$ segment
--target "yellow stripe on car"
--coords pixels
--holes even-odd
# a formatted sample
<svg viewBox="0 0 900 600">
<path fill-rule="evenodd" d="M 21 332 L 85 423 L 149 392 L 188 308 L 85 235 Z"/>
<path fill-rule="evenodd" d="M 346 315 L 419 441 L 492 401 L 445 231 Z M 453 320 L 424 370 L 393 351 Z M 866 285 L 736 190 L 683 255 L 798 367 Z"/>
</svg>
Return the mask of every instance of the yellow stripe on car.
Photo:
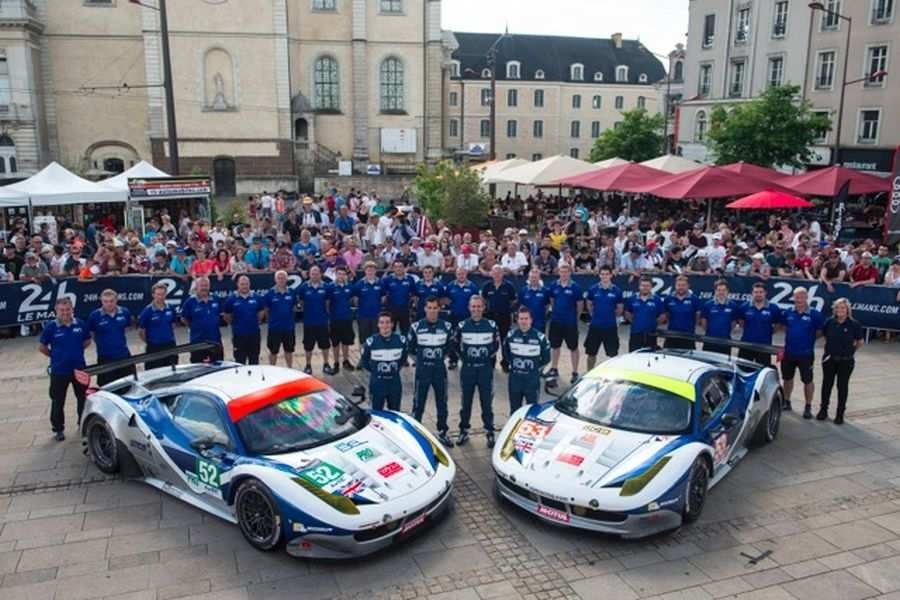
<svg viewBox="0 0 900 600">
<path fill-rule="evenodd" d="M 667 391 L 691 401 L 695 401 L 695 387 L 691 383 L 643 371 L 601 366 L 588 373 L 585 377 L 591 379 L 600 379 L 624 381 L 641 384 Z"/>
</svg>

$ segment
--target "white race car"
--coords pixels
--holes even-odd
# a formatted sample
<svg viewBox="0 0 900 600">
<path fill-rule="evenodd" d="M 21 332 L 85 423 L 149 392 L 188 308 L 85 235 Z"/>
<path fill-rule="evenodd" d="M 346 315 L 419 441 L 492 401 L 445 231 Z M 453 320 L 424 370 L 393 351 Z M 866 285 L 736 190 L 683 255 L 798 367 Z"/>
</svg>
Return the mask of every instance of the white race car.
<svg viewBox="0 0 900 600">
<path fill-rule="evenodd" d="M 709 488 L 720 481 L 747 452 L 748 443 L 767 443 L 777 436 L 782 410 L 782 392 L 776 370 L 714 352 L 674 351 L 640 351 L 608 360 L 583 377 L 554 402 L 525 406 L 513 414 L 501 433 L 492 457 L 499 496 L 547 521 L 557 524 L 638 538 L 673 529 L 700 516 Z"/>
<path fill-rule="evenodd" d="M 102 471 L 137 478 L 199 508 L 238 525 L 250 544 L 265 551 L 285 544 L 290 555 L 321 558 L 343 558 L 368 554 L 396 542 L 446 512 L 456 467 L 439 442 L 416 421 L 397 412 L 364 410 L 325 384 L 296 370 L 269 366 L 245 366 L 222 362 L 158 368 L 113 382 L 90 394 L 83 415 L 82 436 L 88 455 Z M 121 361 L 86 369 L 83 377 L 124 366 Z M 146 360 L 147 355 L 123 361 L 130 364 Z M 176 350 L 191 351 L 191 345 Z"/>
</svg>

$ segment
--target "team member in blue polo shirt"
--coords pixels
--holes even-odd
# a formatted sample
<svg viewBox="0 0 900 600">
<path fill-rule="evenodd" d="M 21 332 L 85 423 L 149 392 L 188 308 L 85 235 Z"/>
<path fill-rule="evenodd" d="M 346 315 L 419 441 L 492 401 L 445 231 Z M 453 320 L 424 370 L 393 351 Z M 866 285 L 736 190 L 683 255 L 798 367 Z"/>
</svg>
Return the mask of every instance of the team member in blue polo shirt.
<svg viewBox="0 0 900 600">
<path fill-rule="evenodd" d="M 410 324 L 410 307 L 416 292 L 416 280 L 406 272 L 406 265 L 403 260 L 395 259 L 392 264 L 393 273 L 385 276 L 383 280 L 383 285 L 387 298 L 387 307 L 393 318 L 393 322 L 398 326 L 402 335 L 407 336 Z"/>
<path fill-rule="evenodd" d="M 677 275 L 675 282 L 675 291 L 664 298 L 664 305 L 669 331 L 694 335 L 697 322 L 697 315 L 701 307 L 701 301 L 690 291 L 688 277 L 684 275 Z M 666 338 L 664 346 L 668 348 L 676 348 L 695 349 L 695 341 L 673 338 Z"/>
<path fill-rule="evenodd" d="M 784 395 L 784 409 L 790 411 L 795 371 L 799 370 L 804 389 L 805 406 L 803 416 L 806 420 L 812 418 L 811 405 L 814 393 L 813 373 L 814 351 L 816 338 L 822 335 L 825 320 L 820 312 L 811 308 L 808 303 L 808 293 L 805 287 L 797 287 L 793 293 L 794 306 L 783 313 L 783 320 L 786 329 L 785 338 L 784 355 L 781 366 Z"/>
<path fill-rule="evenodd" d="M 728 298 L 729 290 L 728 283 L 724 280 L 718 280 L 715 284 L 714 297 L 703 305 L 701 309 L 701 325 L 707 337 L 720 338 L 730 341 L 732 331 L 737 320 L 739 312 L 737 303 Z M 725 344 L 718 344 L 706 342 L 702 348 L 706 351 L 714 352 L 731 355 L 731 347 Z"/>
<path fill-rule="evenodd" d="M 418 299 L 417 306 L 417 319 L 421 320 L 425 317 L 426 303 L 429 298 L 435 298 L 441 303 L 445 296 L 446 292 L 443 283 L 434 277 L 434 266 L 427 265 L 422 267 L 422 278 L 416 283 L 416 295 Z"/>
<path fill-rule="evenodd" d="M 354 342 L 352 305 L 353 289 L 348 282 L 348 268 L 342 265 L 335 268 L 335 282 L 330 288 L 330 303 L 329 307 L 330 319 L 330 338 L 332 349 L 334 365 L 333 369 L 335 374 L 339 372 L 339 359 L 343 355 L 343 368 L 352 372 L 354 368 L 349 359 L 349 348 Z"/>
<path fill-rule="evenodd" d="M 591 317 L 591 323 L 584 345 L 587 358 L 587 371 L 593 370 L 600 347 L 604 346 L 607 357 L 617 357 L 619 351 L 618 318 L 623 312 L 623 293 L 617 286 L 612 283 L 612 270 L 607 264 L 600 268 L 599 275 L 600 281 L 588 290 L 585 297 Z"/>
<path fill-rule="evenodd" d="M 274 274 L 275 286 L 268 290 L 263 298 L 263 304 L 265 308 L 268 320 L 267 347 L 269 351 L 269 365 L 276 365 L 279 351 L 283 348 L 285 363 L 288 368 L 293 368 L 293 355 L 296 344 L 296 330 L 295 312 L 297 304 L 297 298 L 295 290 L 288 287 L 288 275 L 286 271 L 280 270 Z"/>
<path fill-rule="evenodd" d="M 127 343 L 126 332 L 132 321 L 132 316 L 128 308 L 117 306 L 117 292 L 111 289 L 106 289 L 101 294 L 101 307 L 91 312 L 87 322 L 88 329 L 93 336 L 96 347 L 98 364 L 104 364 L 131 356 Z M 97 383 L 99 387 L 123 377 L 136 375 L 136 368 L 133 364 L 107 373 L 97 374 Z"/>
<path fill-rule="evenodd" d="M 330 287 L 322 278 L 320 266 L 314 265 L 309 268 L 309 280 L 300 285 L 297 295 L 303 309 L 303 320 L 304 332 L 303 343 L 305 354 L 305 363 L 304 373 L 312 374 L 311 362 L 313 351 L 316 346 L 321 350 L 323 359 L 323 374 L 330 375 L 335 373 L 329 363 L 330 336 L 329 325 L 329 313 Z"/>
<path fill-rule="evenodd" d="M 526 285 L 519 290 L 518 297 L 519 304 L 526 307 L 530 310 L 533 322 L 532 327 L 544 334 L 546 330 L 546 324 L 547 308 L 550 303 L 550 299 L 548 291 L 544 286 L 541 278 L 541 273 L 539 269 L 531 269 L 528 273 L 528 277 Z"/>
<path fill-rule="evenodd" d="M 465 268 L 460 267 L 456 269 L 456 278 L 446 286 L 446 295 L 449 300 L 449 319 L 455 330 L 460 322 L 468 318 L 470 314 L 469 309 L 469 303 L 472 296 L 480 294 L 476 284 L 468 280 L 468 273 Z M 448 363 L 448 369 L 455 369 L 457 364 L 456 358 L 454 354 Z"/>
<path fill-rule="evenodd" d="M 573 383 L 577 380 L 579 361 L 578 339 L 579 335 L 578 320 L 583 309 L 583 291 L 571 278 L 571 266 L 564 264 L 559 267 L 559 279 L 550 285 L 548 291 L 552 306 L 551 310 L 549 336 L 552 357 L 551 367 L 547 376 L 558 377 L 558 367 L 563 341 L 571 353 L 572 372 L 571 381 Z"/>
<path fill-rule="evenodd" d="M 624 308 L 626 317 L 631 323 L 629 342 L 629 353 L 642 348 L 657 349 L 657 337 L 655 333 L 664 313 L 663 301 L 659 297 L 652 293 L 652 279 L 643 276 L 639 282 L 639 293 L 631 296 L 626 302 Z"/>
<path fill-rule="evenodd" d="M 176 347 L 176 340 L 173 326 L 177 319 L 175 310 L 167 305 L 166 301 L 167 287 L 161 283 L 157 283 L 151 288 L 152 302 L 143 309 L 138 318 L 139 336 L 146 344 L 146 352 L 151 353 L 170 349 Z M 147 361 L 144 369 L 150 369 L 177 364 L 179 356 L 173 355 L 162 359 Z"/>
<path fill-rule="evenodd" d="M 394 326 L 390 313 L 384 311 L 378 320 L 378 333 L 370 337 L 363 345 L 361 355 L 360 368 L 370 373 L 369 390 L 371 407 L 375 410 L 383 410 L 386 403 L 389 410 L 399 411 L 401 407 L 402 389 L 400 370 L 406 361 L 407 345 L 406 337 L 393 332 Z"/>
<path fill-rule="evenodd" d="M 57 441 L 63 441 L 65 424 L 64 406 L 68 387 L 71 383 L 77 402 L 77 412 L 79 426 L 85 402 L 85 385 L 77 381 L 74 371 L 85 367 L 84 349 L 90 345 L 91 337 L 86 325 L 73 315 L 73 306 L 71 300 L 65 296 L 58 299 L 55 304 L 56 319 L 46 324 L 40 336 L 39 351 L 50 359 L 49 371 L 50 377 L 49 395 L 51 400 L 50 418 L 52 430 Z"/>
<path fill-rule="evenodd" d="M 210 280 L 206 276 L 197 278 L 194 282 L 194 293 L 183 302 L 181 309 L 181 320 L 189 329 L 189 338 L 191 343 L 205 342 L 215 344 L 216 348 L 192 352 L 189 360 L 194 363 L 222 361 L 224 357 L 220 326 L 220 319 L 222 315 L 223 302 L 210 294 Z"/>
<path fill-rule="evenodd" d="M 771 345 L 774 331 L 783 320 L 782 311 L 777 305 L 768 301 L 766 285 L 758 282 L 753 285 L 750 302 L 744 304 L 737 310 L 737 316 L 742 328 L 742 334 L 741 341 L 758 344 Z M 756 362 L 765 366 L 771 366 L 771 354 L 758 352 L 747 349 L 741 349 L 738 354 L 740 358 Z"/>
<path fill-rule="evenodd" d="M 516 290 L 510 282 L 504 279 L 503 268 L 499 265 L 494 265 L 491 270 L 491 279 L 482 287 L 481 294 L 486 300 L 486 316 L 495 322 L 499 330 L 501 342 L 506 338 L 512 323 L 512 315 L 517 298 Z"/>
<path fill-rule="evenodd" d="M 237 291 L 228 296 L 224 305 L 224 314 L 226 322 L 232 326 L 232 334 L 234 357 L 236 363 L 254 365 L 259 364 L 259 358 L 261 345 L 260 322 L 265 306 L 262 298 L 252 292 L 249 277 L 242 275 L 237 279 Z"/>
<path fill-rule="evenodd" d="M 378 316 L 382 310 L 384 290 L 381 280 L 376 277 L 376 263 L 369 261 L 364 264 L 364 277 L 353 284 L 353 295 L 357 309 L 357 318 L 358 336 L 362 344 L 377 331 Z"/>
</svg>

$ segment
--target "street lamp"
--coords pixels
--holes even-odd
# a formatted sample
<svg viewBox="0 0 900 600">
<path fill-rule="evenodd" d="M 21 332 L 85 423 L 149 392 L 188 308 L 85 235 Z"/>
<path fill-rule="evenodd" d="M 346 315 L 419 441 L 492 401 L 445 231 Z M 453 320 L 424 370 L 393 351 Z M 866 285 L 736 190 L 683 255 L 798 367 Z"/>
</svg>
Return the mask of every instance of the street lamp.
<svg viewBox="0 0 900 600">
<path fill-rule="evenodd" d="M 664 101 L 664 114 L 665 122 L 664 129 L 663 154 L 669 154 L 671 151 L 668 126 L 669 128 L 670 114 L 669 104 L 671 100 L 671 92 L 672 74 L 670 71 L 672 67 L 671 57 L 647 50 L 656 57 L 669 60 L 669 68 L 666 72 L 666 93 Z M 673 137 L 676 133 L 673 130 Z"/>
<path fill-rule="evenodd" d="M 830 16 L 838 18 L 847 22 L 847 33 L 845 45 L 845 51 L 843 59 L 843 72 L 839 94 L 839 104 L 836 117 L 836 133 L 831 163 L 833 165 L 837 165 L 840 148 L 842 128 L 843 111 L 845 100 L 845 91 L 848 84 L 847 79 L 847 72 L 849 61 L 850 46 L 852 25 L 852 18 L 827 8 L 823 2 L 811 2 L 808 6 L 813 11 L 821 11 Z"/>
</svg>

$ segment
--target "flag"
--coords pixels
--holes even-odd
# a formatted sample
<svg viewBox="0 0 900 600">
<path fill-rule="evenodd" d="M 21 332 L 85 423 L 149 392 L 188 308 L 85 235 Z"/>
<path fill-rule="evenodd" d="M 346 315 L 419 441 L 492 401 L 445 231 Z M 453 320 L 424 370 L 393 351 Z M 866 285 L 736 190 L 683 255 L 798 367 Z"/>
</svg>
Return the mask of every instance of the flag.
<svg viewBox="0 0 900 600">
<path fill-rule="evenodd" d="M 888 246 L 892 246 L 900 242 L 900 147 L 895 151 L 894 164 L 890 196 L 887 203 L 885 219 L 885 242 Z"/>
<path fill-rule="evenodd" d="M 427 216 L 423 213 L 421 217 L 417 220 L 416 227 L 416 236 L 424 240 L 428 236 L 431 231 L 431 225 L 429 220 Z"/>
<path fill-rule="evenodd" d="M 835 205 L 833 219 L 833 228 L 832 226 L 834 240 L 837 241 L 841 232 L 843 225 L 846 207 L 846 203 L 848 199 L 850 186 L 851 182 L 848 180 L 841 188 L 835 199 Z"/>
</svg>

